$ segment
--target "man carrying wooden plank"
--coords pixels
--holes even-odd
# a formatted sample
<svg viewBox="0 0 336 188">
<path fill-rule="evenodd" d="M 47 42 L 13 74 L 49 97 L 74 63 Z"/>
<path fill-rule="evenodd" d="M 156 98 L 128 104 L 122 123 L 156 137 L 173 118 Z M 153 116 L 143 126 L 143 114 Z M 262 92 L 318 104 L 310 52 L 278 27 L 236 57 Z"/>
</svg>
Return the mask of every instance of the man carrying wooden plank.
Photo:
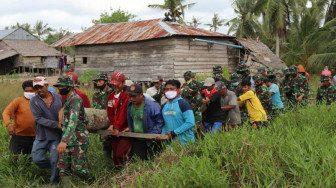
<svg viewBox="0 0 336 188">
<path fill-rule="evenodd" d="M 132 84 L 128 91 L 130 102 L 128 106 L 127 117 L 128 125 L 130 132 L 140 133 L 161 134 L 162 128 L 164 123 L 163 118 L 161 112 L 161 108 L 159 104 L 147 98 L 143 95 L 143 91 L 141 86 L 137 84 Z M 143 160 L 147 160 L 150 158 L 159 150 L 158 143 L 153 141 L 150 139 L 132 138 L 132 150 L 133 154 Z"/>
</svg>

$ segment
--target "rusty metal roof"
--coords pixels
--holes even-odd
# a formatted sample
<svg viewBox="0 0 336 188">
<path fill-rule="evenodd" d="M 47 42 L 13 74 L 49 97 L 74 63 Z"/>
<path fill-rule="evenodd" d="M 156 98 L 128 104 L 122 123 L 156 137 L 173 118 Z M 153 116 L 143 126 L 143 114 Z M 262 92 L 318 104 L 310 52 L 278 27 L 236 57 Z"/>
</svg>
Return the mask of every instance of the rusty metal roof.
<svg viewBox="0 0 336 188">
<path fill-rule="evenodd" d="M 161 19 L 156 19 L 152 20 L 148 20 L 132 22 L 96 25 L 81 33 L 73 34 L 63 38 L 60 40 L 50 45 L 56 47 L 73 46 L 80 45 L 99 44 L 118 43 L 139 41 L 153 39 L 169 37 L 178 35 L 187 36 L 196 36 L 219 37 L 232 37 L 227 35 L 196 28 L 190 27 L 183 25 L 175 23 L 162 21 Z"/>
</svg>

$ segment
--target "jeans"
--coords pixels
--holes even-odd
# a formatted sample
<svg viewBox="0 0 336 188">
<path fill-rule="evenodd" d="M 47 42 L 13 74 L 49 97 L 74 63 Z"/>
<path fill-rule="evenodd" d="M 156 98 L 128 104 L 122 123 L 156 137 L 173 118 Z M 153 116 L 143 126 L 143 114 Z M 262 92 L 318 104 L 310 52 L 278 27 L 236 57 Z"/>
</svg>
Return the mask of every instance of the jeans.
<svg viewBox="0 0 336 188">
<path fill-rule="evenodd" d="M 57 147 L 60 141 L 58 140 L 35 140 L 33 144 L 32 152 L 31 154 L 33 162 L 41 168 L 51 168 L 51 172 L 50 183 L 54 185 L 58 184 L 59 182 L 59 171 L 57 167 L 58 159 Z M 46 156 L 46 154 L 49 150 L 49 154 L 50 158 L 48 159 Z"/>
<path fill-rule="evenodd" d="M 207 133 L 210 129 L 211 128 L 212 135 L 213 134 L 215 134 L 215 131 L 219 132 L 222 125 L 222 122 L 215 122 L 211 124 L 212 123 L 204 122 L 204 126 Z"/>
</svg>

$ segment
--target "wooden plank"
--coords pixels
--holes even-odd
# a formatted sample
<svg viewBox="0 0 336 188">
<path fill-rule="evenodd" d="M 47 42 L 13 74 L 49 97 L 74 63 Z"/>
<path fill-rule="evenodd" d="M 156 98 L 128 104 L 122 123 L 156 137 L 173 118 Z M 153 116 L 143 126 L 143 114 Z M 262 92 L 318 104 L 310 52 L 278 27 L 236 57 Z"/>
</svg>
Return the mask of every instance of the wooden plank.
<svg viewBox="0 0 336 188">
<path fill-rule="evenodd" d="M 119 136 L 124 137 L 141 138 L 156 139 L 154 138 L 161 137 L 163 139 L 168 139 L 168 136 L 167 135 L 159 134 L 150 134 L 142 133 L 126 132 L 119 132 Z M 110 131 L 106 130 L 101 130 L 97 131 L 97 133 L 103 136 L 105 136 L 112 135 Z"/>
<path fill-rule="evenodd" d="M 174 62 L 174 67 L 180 66 L 195 65 L 204 65 L 209 66 L 214 65 L 214 62 Z M 221 63 L 217 63 L 215 64 L 219 64 L 223 66 L 228 66 L 227 60 L 226 62 L 225 59 L 223 62 L 223 59 Z"/>
</svg>

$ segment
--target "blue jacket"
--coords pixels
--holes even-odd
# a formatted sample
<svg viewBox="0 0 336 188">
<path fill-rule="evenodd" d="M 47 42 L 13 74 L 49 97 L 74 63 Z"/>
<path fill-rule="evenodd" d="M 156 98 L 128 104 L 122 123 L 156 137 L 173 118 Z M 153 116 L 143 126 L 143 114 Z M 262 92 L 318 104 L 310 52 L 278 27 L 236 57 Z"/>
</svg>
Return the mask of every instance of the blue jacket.
<svg viewBox="0 0 336 188">
<path fill-rule="evenodd" d="M 186 145 L 188 141 L 189 140 L 193 142 L 195 142 L 195 138 L 194 133 L 192 129 L 193 128 L 195 124 L 195 120 L 193 112 L 191 107 L 190 104 L 180 97 L 178 97 L 171 102 L 167 101 L 163 106 L 162 111 L 162 115 L 164 119 L 165 123 L 165 124 L 162 130 L 162 134 L 166 133 L 171 132 L 174 137 L 175 135 L 175 140 L 178 140 L 182 145 Z"/>
<path fill-rule="evenodd" d="M 144 97 L 145 99 L 144 109 L 143 116 L 143 121 L 142 119 L 144 133 L 157 134 L 161 134 L 163 125 L 164 125 L 164 121 L 161 113 L 161 109 L 160 105 L 156 102 Z M 130 128 L 131 132 L 134 132 L 134 125 L 133 120 L 131 116 L 131 106 L 133 105 L 131 101 L 130 101 L 128 105 L 127 115 L 128 127 Z M 153 142 L 151 141 L 147 141 L 147 145 L 150 146 Z"/>
</svg>

